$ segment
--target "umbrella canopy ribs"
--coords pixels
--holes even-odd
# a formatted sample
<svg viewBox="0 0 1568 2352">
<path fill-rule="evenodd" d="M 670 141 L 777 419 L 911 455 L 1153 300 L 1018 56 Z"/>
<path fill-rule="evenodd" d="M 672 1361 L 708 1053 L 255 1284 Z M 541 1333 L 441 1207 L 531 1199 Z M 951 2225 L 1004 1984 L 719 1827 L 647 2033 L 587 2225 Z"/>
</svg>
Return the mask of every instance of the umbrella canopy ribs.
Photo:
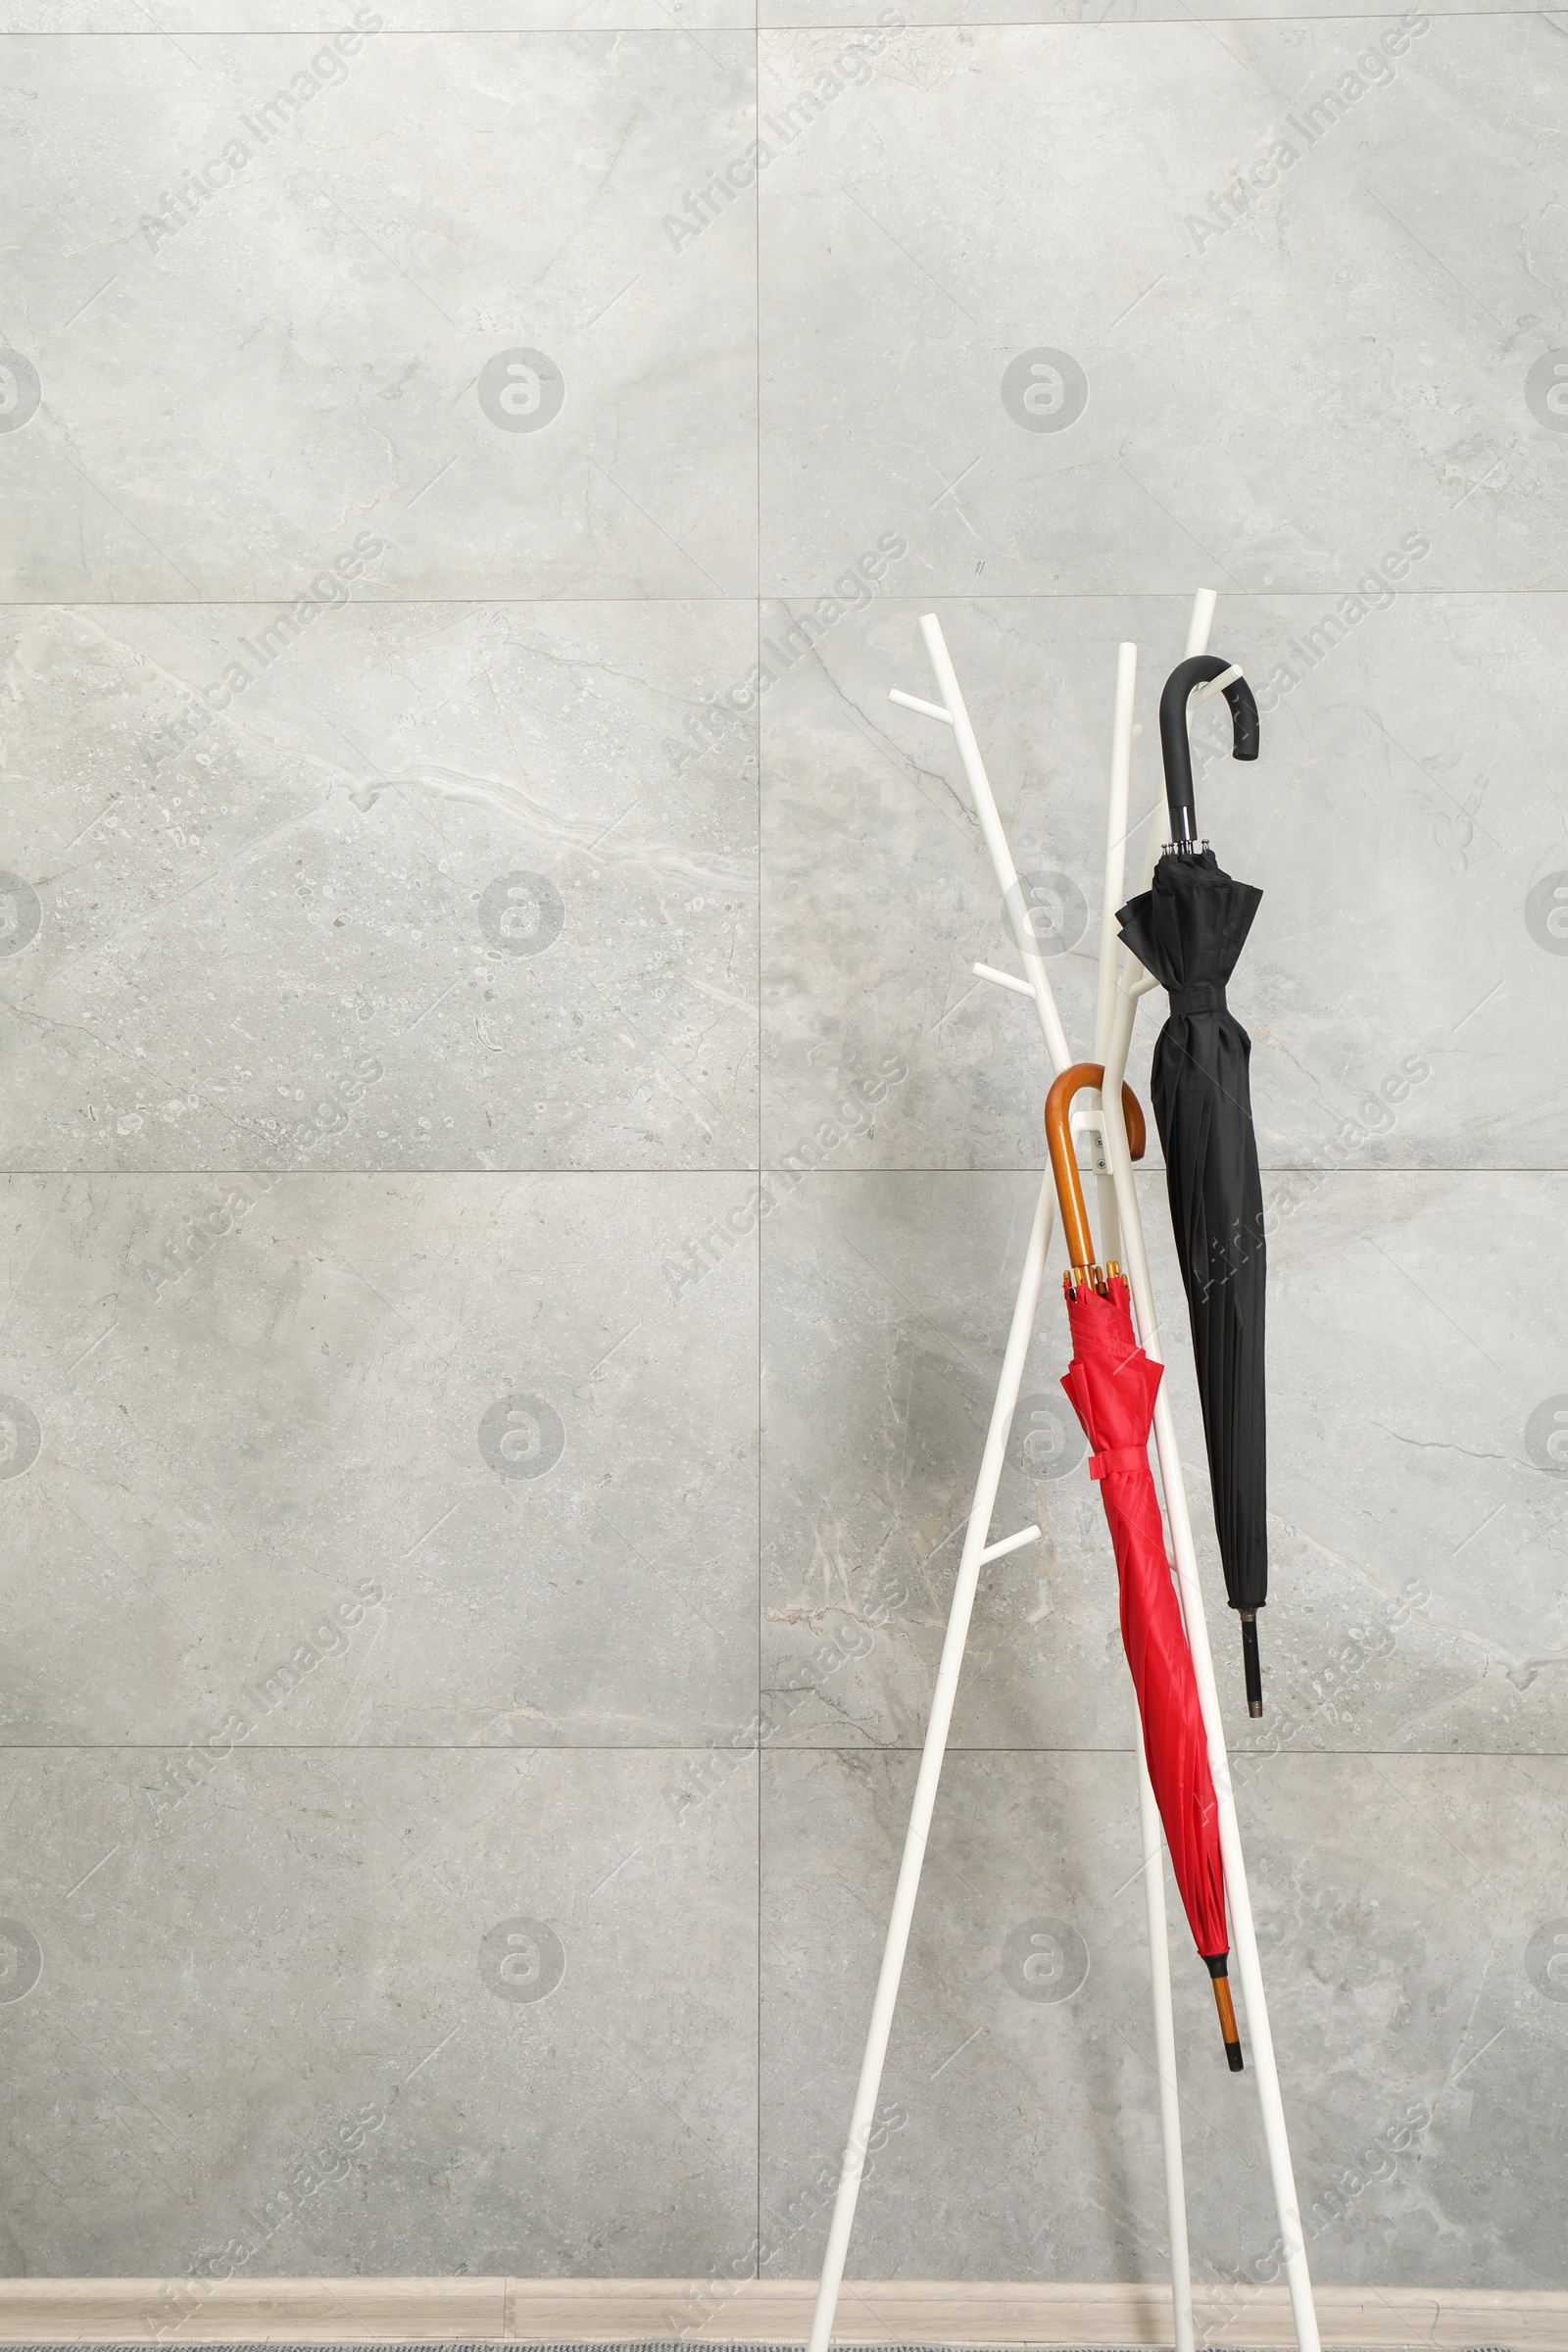
<svg viewBox="0 0 1568 2352">
<path fill-rule="evenodd" d="M 1050 1089 L 1045 1115 L 1049 1149 L 1071 1264 L 1063 1280 L 1074 1354 L 1063 1386 L 1090 1445 L 1090 1474 L 1100 1485 L 1117 1567 L 1122 1639 L 1137 1695 L 1149 1774 L 1194 1940 L 1210 1973 L 1229 2066 L 1239 2072 L 1244 2062 L 1227 1975 L 1228 1941 L 1217 1807 L 1194 1668 L 1165 1546 L 1163 1526 L 1147 1448 L 1162 1368 L 1145 1354 L 1133 1332 L 1128 1285 L 1115 1262 L 1096 1263 L 1069 1127 L 1071 1102 L 1079 1089 L 1102 1084 L 1102 1066 L 1084 1063 L 1065 1069 Z M 1129 1088 L 1121 1096 L 1133 1157 L 1144 1152 L 1144 1121 Z"/>
<path fill-rule="evenodd" d="M 1250 1089 L 1250 1039 L 1227 1004 L 1226 989 L 1263 894 L 1225 872 L 1197 831 L 1188 727 L 1188 698 L 1199 685 L 1222 682 L 1233 720 L 1233 758 L 1252 761 L 1259 753 L 1258 713 L 1248 681 L 1218 656 L 1197 656 L 1178 664 L 1167 679 L 1160 702 L 1160 735 L 1172 839 L 1155 865 L 1151 889 L 1127 902 L 1116 917 L 1123 940 L 1169 995 L 1169 1013 L 1154 1047 L 1151 1092 L 1166 1167 L 1169 1206 L 1189 1312 L 1216 1531 L 1230 1605 L 1240 1615 L 1249 1713 L 1263 1712 L 1255 1614 L 1267 1599 L 1264 1324 L 1266 1261 L 1260 1178 Z"/>
</svg>

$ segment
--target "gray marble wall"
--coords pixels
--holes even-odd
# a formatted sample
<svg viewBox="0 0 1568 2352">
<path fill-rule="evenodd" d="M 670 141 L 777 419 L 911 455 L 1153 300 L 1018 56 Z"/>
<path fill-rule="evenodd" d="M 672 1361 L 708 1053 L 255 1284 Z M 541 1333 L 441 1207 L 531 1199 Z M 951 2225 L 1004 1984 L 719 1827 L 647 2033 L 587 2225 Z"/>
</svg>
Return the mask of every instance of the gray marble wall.
<svg viewBox="0 0 1568 2352">
<path fill-rule="evenodd" d="M 1568 2084 L 1568 1120 L 1563 1096 L 1568 908 L 1561 680 L 1568 662 L 1568 19 L 1511 5 L 1373 14 L 1211 0 L 7 0 L 0 392 L 6 788 L 0 808 L 1 1524 L 0 2052 L 8 2087 L 0 2268 L 22 2273 L 812 2273 L 1040 1152 L 1041 1054 L 1027 1010 L 969 974 L 1009 952 L 950 741 L 886 695 L 929 692 L 915 619 L 941 612 L 1020 859 L 1057 922 L 1063 1013 L 1087 1043 L 1110 687 L 1118 639 L 1144 645 L 1146 719 L 1200 581 L 1264 708 L 1260 765 L 1202 764 L 1204 824 L 1266 898 L 1234 996 L 1250 1026 L 1272 1242 L 1270 1715 L 1248 1726 L 1200 1525 L 1313 2264 L 1324 2280 L 1563 2286 Z M 1056 1391 L 1066 1333 L 1048 1296 L 997 1522 L 1046 1533 L 985 1577 L 853 2264 L 864 2276 L 1158 2277 L 1162 2227 L 1125 1678 L 1102 1518 Z M 1195 2249 L 1203 2278 L 1275 2275 L 1251 2082 L 1225 2075 L 1198 1962 L 1177 1952 Z M 1202 1480 L 1189 1362 L 1169 1373 L 1195 1487 Z M 1015 1955 L 1046 1921 L 1063 1966 L 1041 1987 Z M 1155 1160 L 1148 1205 L 1165 1296 L 1175 1290 Z"/>
</svg>

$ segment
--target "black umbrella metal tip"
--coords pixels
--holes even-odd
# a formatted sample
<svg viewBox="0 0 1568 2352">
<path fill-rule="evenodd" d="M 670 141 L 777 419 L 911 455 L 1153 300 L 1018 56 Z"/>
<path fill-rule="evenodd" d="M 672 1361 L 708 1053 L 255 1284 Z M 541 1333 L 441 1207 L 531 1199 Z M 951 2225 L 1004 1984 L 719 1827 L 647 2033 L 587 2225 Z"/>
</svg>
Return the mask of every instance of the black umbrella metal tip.
<svg viewBox="0 0 1568 2352">
<path fill-rule="evenodd" d="M 1241 1610 L 1240 1617 L 1243 1642 L 1245 1682 L 1250 1718 L 1260 1718 L 1263 1712 L 1260 1664 L 1255 1610 Z"/>
</svg>

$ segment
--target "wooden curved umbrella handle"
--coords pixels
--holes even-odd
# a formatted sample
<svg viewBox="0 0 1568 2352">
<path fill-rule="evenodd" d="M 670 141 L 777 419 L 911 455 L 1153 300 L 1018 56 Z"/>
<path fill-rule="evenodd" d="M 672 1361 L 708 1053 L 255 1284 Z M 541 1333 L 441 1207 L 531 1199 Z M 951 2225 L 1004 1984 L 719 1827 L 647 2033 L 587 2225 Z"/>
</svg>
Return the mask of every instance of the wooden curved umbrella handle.
<svg viewBox="0 0 1568 2352">
<path fill-rule="evenodd" d="M 1102 1085 L 1103 1065 L 1085 1062 L 1071 1065 L 1054 1081 L 1045 1105 L 1045 1124 L 1050 1154 L 1071 1265 L 1087 1268 L 1095 1262 L 1083 1193 L 1069 1127 L 1071 1105 L 1078 1091 Z M 1143 1157 L 1146 1146 L 1146 1127 L 1139 1103 L 1125 1081 L 1120 1093 L 1131 1156 L 1136 1160 Z"/>
</svg>

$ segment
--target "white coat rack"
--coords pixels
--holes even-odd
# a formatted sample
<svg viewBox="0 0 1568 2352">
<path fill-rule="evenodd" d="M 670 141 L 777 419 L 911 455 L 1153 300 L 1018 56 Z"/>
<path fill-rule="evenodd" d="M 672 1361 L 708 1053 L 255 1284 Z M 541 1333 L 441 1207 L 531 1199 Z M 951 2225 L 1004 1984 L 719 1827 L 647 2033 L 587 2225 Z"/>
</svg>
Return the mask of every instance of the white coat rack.
<svg viewBox="0 0 1568 2352">
<path fill-rule="evenodd" d="M 994 1544 L 987 1541 L 1010 1430 L 1038 1309 L 1054 1209 L 1054 1187 L 1048 1165 L 1034 1215 L 955 1588 L 816 2298 L 808 2352 L 828 2352 L 980 1572 L 985 1565 L 1041 1536 L 1033 1526 Z M 1298 2352 L 1321 2351 L 1187 1499 L 1167 1388 L 1161 1381 L 1153 1412 L 1156 1455 L 1177 1582 L 1207 1740 L 1232 1932 Z M 1121 955 L 1114 914 L 1123 902 L 1138 648 L 1125 642 L 1118 652 L 1093 1060 L 1103 1065 L 1103 1086 L 1074 1130 L 1088 1147 L 1100 1194 L 1101 1258 L 1118 1257 L 1127 1273 L 1138 1339 L 1151 1361 L 1163 1361 L 1120 1093 L 1139 998 L 1157 984 L 1131 954 Z M 894 689 L 891 700 L 952 728 L 1024 974 L 1022 979 L 977 962 L 978 976 L 1033 1000 L 1053 1078 L 1073 1061 L 977 742 L 937 617 L 927 613 L 919 624 L 940 699 L 934 704 Z M 1195 2339 L 1163 1867 L 1163 1837 L 1139 1732 L 1138 1794 L 1173 2302 L 1175 2352 L 1194 2352 Z M 1195 599 L 1185 652 L 1206 652 L 1216 597 L 1204 589 Z M 1142 888 L 1148 889 L 1164 832 L 1162 804 L 1151 820 Z M 1218 693 L 1240 673 L 1231 669 L 1193 698 Z"/>
</svg>

